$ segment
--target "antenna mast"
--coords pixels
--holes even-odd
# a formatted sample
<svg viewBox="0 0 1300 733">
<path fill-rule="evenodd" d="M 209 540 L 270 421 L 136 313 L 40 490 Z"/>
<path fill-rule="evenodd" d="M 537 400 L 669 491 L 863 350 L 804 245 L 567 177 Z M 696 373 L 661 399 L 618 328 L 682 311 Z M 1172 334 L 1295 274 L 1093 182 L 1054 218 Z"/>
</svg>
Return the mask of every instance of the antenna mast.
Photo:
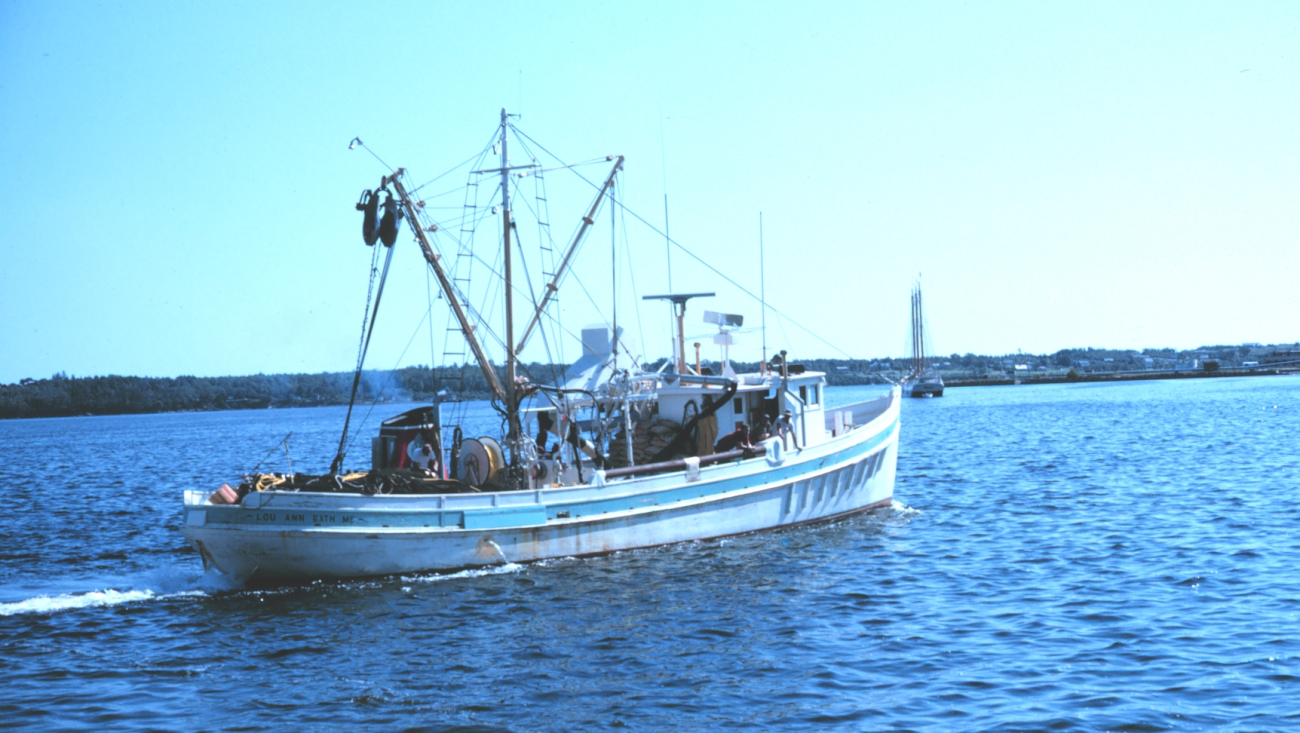
<svg viewBox="0 0 1300 733">
<path fill-rule="evenodd" d="M 618 276 L 617 245 L 616 236 L 617 232 L 616 217 L 617 207 L 612 204 L 610 208 L 611 216 L 611 283 L 612 305 L 612 349 L 611 349 L 613 369 L 617 372 L 618 336 L 618 322 L 617 317 L 618 295 Z M 614 193 L 611 185 L 610 194 L 611 202 L 614 202 Z"/>
<path fill-rule="evenodd" d="M 761 354 L 762 362 L 766 364 L 766 316 L 765 283 L 764 245 L 763 236 L 763 215 L 761 210 L 759 214 L 760 236 L 760 300 L 762 315 L 762 341 Z"/>
</svg>

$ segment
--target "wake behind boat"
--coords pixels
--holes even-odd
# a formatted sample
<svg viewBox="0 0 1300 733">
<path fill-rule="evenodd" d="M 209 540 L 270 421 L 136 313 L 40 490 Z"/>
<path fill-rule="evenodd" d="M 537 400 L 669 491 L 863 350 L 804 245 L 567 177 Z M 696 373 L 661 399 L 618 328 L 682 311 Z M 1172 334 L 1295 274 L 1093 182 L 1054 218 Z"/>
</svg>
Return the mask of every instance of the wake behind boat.
<svg viewBox="0 0 1300 733">
<path fill-rule="evenodd" d="M 238 579 L 271 582 L 436 571 L 612 552 L 822 521 L 891 504 L 897 459 L 900 389 L 893 387 L 876 399 L 837 409 L 825 407 L 825 375 L 766 353 L 753 373 L 735 373 L 725 351 L 742 317 L 704 311 L 724 352 L 719 375 L 687 357 L 684 326 L 688 302 L 713 293 L 677 293 L 643 298 L 671 303 L 676 326 L 673 360 L 656 370 L 631 353 L 617 324 L 581 329 L 582 356 L 554 379 L 529 373 L 517 359 L 533 333 L 542 332 L 548 346 L 568 336 L 554 316 L 554 297 L 603 202 L 621 208 L 613 190 L 624 159 L 608 157 L 611 169 L 570 244 L 558 249 L 523 333 L 516 338 L 513 295 L 522 289 L 512 271 L 512 239 L 519 231 L 510 206 L 522 177 L 544 173 L 536 162 L 512 166 L 507 153 L 511 139 L 524 136 L 502 109 L 499 140 L 500 166 L 471 173 L 502 178 L 489 210 L 502 216 L 497 251 L 501 264 L 504 324 L 500 336 L 470 303 L 467 276 L 447 266 L 467 259 L 466 227 L 443 226 L 409 190 L 405 170 L 399 169 L 362 196 L 363 236 L 374 249 L 374 274 L 381 249 L 387 252 L 357 367 L 359 376 L 402 220 L 407 221 L 457 330 L 492 393 L 504 427 L 503 436 L 466 438 L 454 410 L 441 402 L 388 419 L 371 442 L 371 469 L 345 473 L 348 421 L 330 472 L 320 476 L 259 474 L 217 491 L 185 491 L 183 531 L 206 565 Z M 500 371 L 490 358 L 483 334 L 498 342 L 504 362 Z"/>
</svg>

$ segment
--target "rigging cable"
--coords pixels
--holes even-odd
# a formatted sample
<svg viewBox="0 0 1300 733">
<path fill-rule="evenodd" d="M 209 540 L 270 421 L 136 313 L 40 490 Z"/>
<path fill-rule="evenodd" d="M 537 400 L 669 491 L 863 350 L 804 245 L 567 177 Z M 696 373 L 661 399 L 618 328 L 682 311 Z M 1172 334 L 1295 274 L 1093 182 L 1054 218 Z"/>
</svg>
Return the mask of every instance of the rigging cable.
<svg viewBox="0 0 1300 733">
<path fill-rule="evenodd" d="M 539 304 L 524 250 L 522 246 L 522 238 L 519 234 L 519 229 L 512 219 L 512 226 L 516 235 L 516 241 L 521 265 L 524 271 L 524 279 L 528 286 L 528 295 L 534 312 L 536 312 Z M 515 201 L 521 201 L 539 223 L 539 230 L 542 229 L 540 211 L 529 204 L 527 198 L 520 193 L 520 183 L 515 181 Z M 551 367 L 553 381 L 559 381 L 554 369 L 554 355 L 551 350 L 550 341 L 543 326 L 540 332 L 548 362 Z M 514 344 L 507 347 L 513 350 Z M 549 222 L 546 228 L 549 229 Z"/>
<path fill-rule="evenodd" d="M 358 146 L 365 150 L 370 154 L 378 161 L 388 169 L 390 173 L 395 170 L 384 161 L 372 150 L 362 142 L 359 137 L 354 137 L 349 146 L 350 150 L 354 146 Z"/>
<path fill-rule="evenodd" d="M 622 218 L 623 232 L 623 241 L 633 299 L 633 306 L 637 321 L 641 345 L 641 359 L 644 359 L 646 353 L 645 334 L 640 307 L 640 300 L 635 281 L 635 268 L 631 266 L 633 261 L 630 249 L 630 239 L 627 232 L 626 212 Z"/>
<path fill-rule="evenodd" d="M 383 270 L 375 296 L 373 310 L 370 316 L 368 329 L 364 329 L 365 335 L 360 349 L 352 386 L 348 409 L 338 451 L 331 465 L 331 473 L 336 474 L 340 472 L 346 451 L 348 429 L 351 415 L 354 406 L 365 357 L 373 330 L 384 287 L 391 262 L 394 247 L 388 246 Z"/>
<path fill-rule="evenodd" d="M 519 234 L 518 229 L 512 222 L 512 227 L 515 232 L 516 245 L 518 250 L 520 263 L 524 273 L 524 280 L 528 285 L 530 301 L 534 311 L 537 311 L 538 303 L 536 294 L 522 243 L 522 238 Z M 546 336 L 545 329 L 542 329 L 541 334 L 548 362 L 552 361 L 553 357 L 550 349 L 549 340 Z M 507 344 L 507 348 L 513 350 L 515 345 Z"/>
<path fill-rule="evenodd" d="M 393 380 L 393 376 L 418 335 L 426 319 L 431 320 L 431 305 L 430 310 L 426 311 L 420 322 L 416 326 L 411 336 L 403 350 L 397 358 L 392 368 L 386 372 L 385 378 L 376 391 L 374 400 L 370 403 L 369 408 L 359 425 L 358 429 L 348 442 L 349 450 L 368 421 L 384 391 Z"/>
<path fill-rule="evenodd" d="M 550 221 L 549 198 L 543 173 L 540 168 L 532 177 L 534 186 L 534 196 L 537 208 L 533 212 L 537 221 L 539 240 L 539 266 L 544 277 L 549 272 L 553 274 L 556 270 L 556 248 Z M 539 328 L 550 365 L 551 382 L 559 385 L 562 374 L 557 369 L 556 355 L 551 351 L 550 334 L 543 323 Z M 564 362 L 562 340 L 556 338 L 560 364 Z M 544 261 L 543 252 L 550 252 L 549 262 Z M 520 145 L 527 151 L 527 147 Z M 555 308 L 559 312 L 559 305 Z"/>
<path fill-rule="evenodd" d="M 638 214 L 620 202 L 618 205 L 635 218 L 653 231 L 664 236 L 666 240 L 718 276 L 748 296 L 771 310 L 778 315 L 784 315 L 769 304 L 763 304 L 763 299 L 753 294 L 750 290 L 734 280 L 707 262 L 680 243 L 668 237 L 667 233 L 661 231 Z M 792 324 L 827 346 L 851 359 L 852 356 L 789 316 L 784 316 Z M 511 125 L 517 134 L 527 139 L 549 155 L 559 161 L 563 161 L 517 128 Z M 575 171 L 574 174 L 594 188 L 599 188 L 598 185 Z"/>
</svg>

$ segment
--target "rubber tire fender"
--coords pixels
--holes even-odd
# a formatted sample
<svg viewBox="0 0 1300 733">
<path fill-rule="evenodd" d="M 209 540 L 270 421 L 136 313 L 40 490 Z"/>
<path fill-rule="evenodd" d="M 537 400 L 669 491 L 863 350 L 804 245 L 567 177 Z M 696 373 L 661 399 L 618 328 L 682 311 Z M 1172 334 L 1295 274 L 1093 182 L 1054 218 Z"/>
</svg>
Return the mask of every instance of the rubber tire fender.
<svg viewBox="0 0 1300 733">
<path fill-rule="evenodd" d="M 379 238 L 386 247 L 391 247 L 396 241 L 402 216 L 402 212 L 390 192 L 383 203 L 384 212 L 380 221 L 378 230 Z"/>
<path fill-rule="evenodd" d="M 356 208 L 364 212 L 363 225 L 363 238 L 367 246 L 372 246 L 379 240 L 379 224 L 378 215 L 379 197 L 377 193 L 367 189 L 362 192 L 360 201 L 356 204 Z"/>
</svg>

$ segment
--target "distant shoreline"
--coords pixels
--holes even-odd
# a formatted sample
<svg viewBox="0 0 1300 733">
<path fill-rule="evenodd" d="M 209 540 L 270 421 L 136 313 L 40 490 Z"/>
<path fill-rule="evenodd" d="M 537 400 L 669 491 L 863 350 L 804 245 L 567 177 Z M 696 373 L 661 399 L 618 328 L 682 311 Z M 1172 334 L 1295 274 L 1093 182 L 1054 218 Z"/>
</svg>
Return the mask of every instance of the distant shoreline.
<svg viewBox="0 0 1300 733">
<path fill-rule="evenodd" d="M 988 378 L 959 378 L 945 379 L 945 386 L 949 388 L 991 386 L 1021 386 L 1049 384 L 1096 383 L 1157 380 L 1289 375 L 1300 374 L 1300 368 L 1242 368 L 1221 369 L 1216 371 L 1190 370 L 1171 371 L 1086 373 L 1073 377 L 1062 375 Z"/>
<path fill-rule="evenodd" d="M 17 419 L 198 412 L 346 405 L 356 383 L 358 404 L 392 404 L 433 401 L 438 393 L 446 402 L 490 399 L 490 393 L 481 374 L 464 366 L 440 367 L 436 370 L 415 365 L 390 372 L 366 371 L 358 384 L 351 373 L 162 378 L 109 376 L 76 378 L 61 373 L 44 380 L 27 379 L 15 385 L 0 385 L 0 419 Z M 1049 373 L 1034 367 L 1034 359 L 1026 359 L 1030 370 L 1015 370 L 1010 377 L 1003 369 L 989 368 L 992 358 L 982 358 L 974 370 L 965 364 L 937 370 L 949 388 L 1090 382 L 1097 383 L 1162 379 L 1191 379 L 1300 373 L 1300 365 L 1223 366 L 1216 370 L 1182 368 L 1157 370 L 1133 368 L 1104 372 L 1075 372 L 1073 377 L 1058 365 Z M 827 387 L 862 386 L 901 379 L 906 373 L 873 361 L 812 359 L 800 361 L 809 369 L 826 373 Z M 530 365 L 535 373 L 543 374 L 561 369 L 559 365 Z M 733 362 L 738 372 L 757 371 L 758 363 Z M 717 364 L 705 362 L 705 366 L 717 370 Z"/>
</svg>

